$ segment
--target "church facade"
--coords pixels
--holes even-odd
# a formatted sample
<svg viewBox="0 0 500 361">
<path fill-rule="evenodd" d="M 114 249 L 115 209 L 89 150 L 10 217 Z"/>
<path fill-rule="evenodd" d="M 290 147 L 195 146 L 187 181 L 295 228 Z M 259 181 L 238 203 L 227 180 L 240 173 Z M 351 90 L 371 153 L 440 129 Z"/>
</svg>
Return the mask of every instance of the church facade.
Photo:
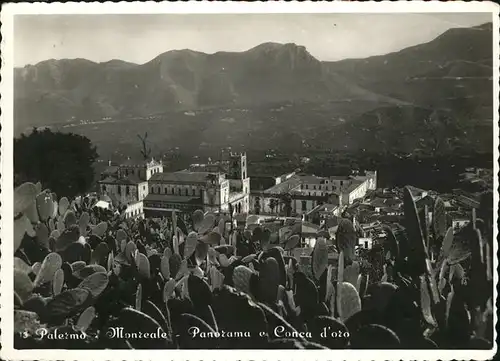
<svg viewBox="0 0 500 361">
<path fill-rule="evenodd" d="M 134 165 L 126 163 L 116 167 L 116 172 L 104 175 L 99 183 L 101 193 L 111 199 L 115 205 L 127 205 L 133 216 L 160 217 L 175 211 L 186 212 L 192 212 L 197 209 L 216 212 L 229 212 L 231 204 L 234 213 L 249 213 L 250 181 L 247 171 L 247 158 L 245 153 L 231 153 L 226 160 L 215 163 L 193 165 L 188 169 L 172 172 L 164 172 L 162 163 L 154 160 Z"/>
</svg>

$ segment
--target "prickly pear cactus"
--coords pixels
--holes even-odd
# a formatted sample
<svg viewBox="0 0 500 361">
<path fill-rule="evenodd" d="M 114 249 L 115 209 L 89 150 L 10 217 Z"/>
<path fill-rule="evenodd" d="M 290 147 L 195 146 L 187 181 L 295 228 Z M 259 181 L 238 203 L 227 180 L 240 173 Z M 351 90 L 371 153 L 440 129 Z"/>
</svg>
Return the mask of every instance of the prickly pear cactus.
<svg viewBox="0 0 500 361">
<path fill-rule="evenodd" d="M 357 291 L 355 287 L 350 283 L 344 282 L 340 282 L 338 289 L 338 303 L 337 305 L 338 311 L 341 321 L 346 321 L 347 319 L 361 310 L 361 300 Z"/>
<path fill-rule="evenodd" d="M 328 264 L 328 249 L 326 244 L 326 240 L 323 238 L 321 238 L 316 241 L 313 251 L 312 256 L 312 268 L 313 274 L 316 279 L 319 279 L 320 277 L 327 268 Z"/>
<path fill-rule="evenodd" d="M 269 304 L 273 304 L 277 302 L 278 290 L 280 283 L 279 269 L 278 262 L 274 258 L 270 257 L 265 260 L 260 266 L 259 279 L 258 286 L 259 290 L 258 294 L 262 302 Z"/>
<path fill-rule="evenodd" d="M 342 219 L 339 224 L 337 229 L 336 236 L 336 243 L 338 251 L 344 253 L 344 258 L 347 263 L 354 259 L 355 252 L 355 248 L 357 244 L 357 240 L 358 238 L 354 227 L 351 221 L 347 219 Z"/>
</svg>

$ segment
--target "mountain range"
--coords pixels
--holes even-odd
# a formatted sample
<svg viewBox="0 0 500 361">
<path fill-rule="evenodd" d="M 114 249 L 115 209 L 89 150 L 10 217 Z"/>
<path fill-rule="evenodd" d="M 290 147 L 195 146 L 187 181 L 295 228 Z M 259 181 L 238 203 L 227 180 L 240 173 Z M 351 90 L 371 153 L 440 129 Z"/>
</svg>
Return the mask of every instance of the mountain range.
<svg viewBox="0 0 500 361">
<path fill-rule="evenodd" d="M 409 113 L 420 115 L 407 121 L 402 121 L 409 133 L 429 125 L 424 120 L 434 114 L 434 119 L 458 119 L 467 129 L 465 134 L 452 135 L 479 144 L 484 136 L 484 127 L 492 126 L 493 104 L 493 84 L 492 23 L 476 27 L 450 29 L 432 41 L 389 54 L 361 59 L 349 59 L 333 62 L 320 61 L 310 54 L 305 47 L 294 44 L 265 43 L 243 52 L 220 52 L 208 54 L 186 49 L 166 52 L 144 64 L 134 64 L 119 60 L 97 63 L 84 59 L 47 60 L 36 64 L 14 69 L 14 107 L 15 129 L 17 133 L 33 126 L 71 124 L 83 119 L 98 120 L 111 118 L 116 119 L 159 117 L 158 122 L 180 123 L 171 119 L 193 110 L 197 115 L 229 109 L 244 109 L 258 114 L 259 121 L 255 128 L 246 121 L 238 121 L 238 116 L 232 118 L 233 133 L 242 133 L 244 129 L 264 136 L 282 128 L 298 129 L 296 135 L 309 137 L 306 141 L 323 138 L 326 130 L 341 134 L 349 129 L 356 134 L 363 127 L 377 127 L 382 144 L 387 144 L 383 131 L 394 132 L 393 122 L 414 108 L 420 109 Z M 285 105 L 304 115 L 295 122 L 278 116 L 278 124 L 271 125 L 272 119 L 280 105 Z M 180 126 L 212 134 L 207 124 L 185 125 Z M 316 128 L 312 133 L 305 130 L 304 117 L 308 120 L 307 129 Z M 362 145 L 354 138 L 348 147 Z M 307 112 L 310 108 L 324 110 L 320 117 L 317 111 Z M 171 114 L 164 120 L 161 114 Z M 170 123 L 169 131 L 176 131 Z M 476 126 L 483 130 L 475 133 Z M 178 130 L 180 135 L 186 128 Z"/>
</svg>

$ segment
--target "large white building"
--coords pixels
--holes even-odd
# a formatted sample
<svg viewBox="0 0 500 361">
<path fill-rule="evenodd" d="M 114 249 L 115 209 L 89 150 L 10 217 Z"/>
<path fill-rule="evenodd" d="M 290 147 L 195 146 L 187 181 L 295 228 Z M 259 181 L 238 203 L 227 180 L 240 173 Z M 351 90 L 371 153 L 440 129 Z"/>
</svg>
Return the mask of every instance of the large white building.
<svg viewBox="0 0 500 361">
<path fill-rule="evenodd" d="M 228 212 L 231 204 L 234 213 L 249 213 L 250 179 L 247 173 L 247 155 L 230 153 L 225 161 L 200 165 L 196 164 L 185 170 L 170 172 L 164 172 L 162 162 L 151 161 L 138 164 L 127 162 L 117 167 L 112 167 L 104 172 L 100 184 L 101 193 L 108 195 L 116 205 L 127 205 L 127 215 L 134 216 L 142 215 L 161 216 L 174 210 L 189 212 L 196 210 Z"/>
<path fill-rule="evenodd" d="M 249 213 L 249 184 L 250 180 L 247 173 L 247 159 L 246 154 L 239 154 L 231 153 L 225 161 L 216 163 L 202 164 L 194 164 L 185 170 L 173 172 L 166 172 L 155 174 L 149 179 L 149 194 L 144 200 L 144 207 L 146 214 L 158 215 L 164 212 L 169 212 L 175 209 L 188 212 L 200 209 L 211 211 L 228 212 L 231 204 L 235 213 Z"/>
<path fill-rule="evenodd" d="M 286 203 L 290 204 L 289 213 L 296 216 L 301 216 L 308 215 L 319 206 L 326 204 L 336 207 L 336 212 L 343 207 L 353 203 L 356 199 L 363 198 L 369 190 L 375 190 L 377 185 L 377 175 L 376 171 L 368 171 L 363 175 L 321 177 L 313 175 L 291 173 L 276 178 L 276 184 L 267 189 L 252 192 L 250 207 L 251 210 L 258 210 L 262 214 L 281 214 L 286 213 Z"/>
<path fill-rule="evenodd" d="M 153 175 L 163 172 L 163 164 L 153 159 L 149 161 L 138 163 L 127 161 L 119 166 L 115 167 L 110 166 L 101 176 L 99 183 L 100 193 L 109 197 L 112 201 L 114 205 L 119 207 L 126 206 L 125 214 L 129 217 L 143 216 L 143 201 L 147 196 L 149 192 L 148 182 Z"/>
</svg>

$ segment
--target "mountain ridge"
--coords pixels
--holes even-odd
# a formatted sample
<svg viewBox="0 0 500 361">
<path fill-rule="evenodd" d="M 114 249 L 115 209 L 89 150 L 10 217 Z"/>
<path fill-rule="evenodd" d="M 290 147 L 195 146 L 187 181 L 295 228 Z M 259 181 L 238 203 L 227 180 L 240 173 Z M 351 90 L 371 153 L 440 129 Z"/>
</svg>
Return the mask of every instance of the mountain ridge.
<svg viewBox="0 0 500 361">
<path fill-rule="evenodd" d="M 409 117 L 408 127 L 425 135 L 428 129 L 414 123 L 428 111 L 413 112 L 410 108 L 441 110 L 451 118 L 457 117 L 471 124 L 480 123 L 492 118 L 493 105 L 492 32 L 491 24 L 484 24 L 478 27 L 450 29 L 429 42 L 388 54 L 361 59 L 348 59 L 334 62 L 320 61 L 309 53 L 306 47 L 292 43 L 263 43 L 241 52 L 217 52 L 210 54 L 187 49 L 166 51 L 143 64 L 128 63 L 117 59 L 99 63 L 84 59 L 47 60 L 34 65 L 15 69 L 15 124 L 17 133 L 33 126 L 77 123 L 80 119 L 135 118 L 146 119 L 152 115 L 167 113 L 174 117 L 183 112 L 207 109 L 254 109 L 259 118 L 252 120 L 260 124 L 253 126 L 238 115 L 223 127 L 237 127 L 236 134 L 258 127 L 260 136 L 267 136 L 266 126 L 275 129 L 292 127 L 299 137 L 321 137 L 323 131 L 311 129 L 317 126 L 324 130 L 337 126 L 337 118 L 351 119 L 362 110 L 366 112 L 393 107 L 394 111 L 384 110 L 379 113 L 392 121 L 382 121 L 383 128 L 373 128 L 378 138 L 398 136 L 389 129 L 398 116 Z M 293 122 L 284 118 L 273 121 L 273 113 L 284 104 L 295 104 L 294 109 L 308 122 L 302 123 L 294 116 Z M 191 131 L 206 131 L 211 126 L 199 123 L 186 125 Z M 361 123 L 371 129 L 372 117 L 368 115 Z M 367 139 L 366 134 L 355 131 L 359 140 Z M 474 129 L 467 126 L 468 136 L 474 136 Z M 216 121 L 213 129 L 225 130 Z M 168 117 L 160 122 L 177 122 Z M 396 110 L 402 107 L 410 109 L 403 111 Z M 301 125 L 309 130 L 300 130 Z M 349 146 L 357 142 L 353 139 Z"/>
</svg>

